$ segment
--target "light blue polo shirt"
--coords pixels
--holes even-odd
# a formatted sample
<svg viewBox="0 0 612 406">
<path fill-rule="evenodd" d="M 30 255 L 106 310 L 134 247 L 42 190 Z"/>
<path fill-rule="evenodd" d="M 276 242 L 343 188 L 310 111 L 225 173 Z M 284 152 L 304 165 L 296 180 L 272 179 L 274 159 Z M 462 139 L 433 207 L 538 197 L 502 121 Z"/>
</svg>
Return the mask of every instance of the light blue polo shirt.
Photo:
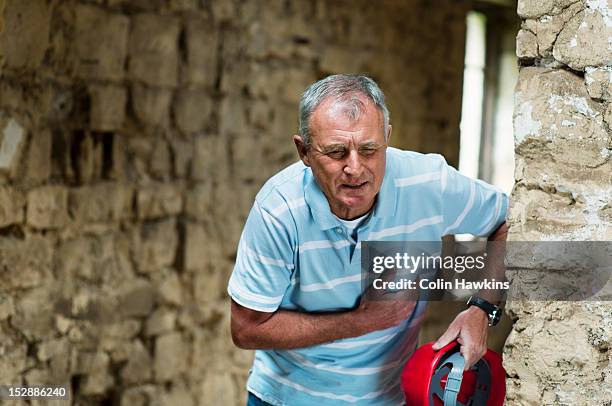
<svg viewBox="0 0 612 406">
<path fill-rule="evenodd" d="M 356 245 L 353 250 L 345 228 L 331 212 L 326 198 L 314 179 L 312 171 L 301 162 L 293 164 L 270 179 L 257 195 L 240 239 L 235 267 L 229 282 L 228 291 L 233 300 L 245 307 L 262 312 L 272 312 L 282 309 L 304 312 L 325 312 L 351 310 L 359 304 L 361 288 L 360 241 L 439 241 L 443 235 L 467 233 L 482 236 L 490 235 L 505 219 L 508 203 L 506 195 L 486 183 L 466 177 L 447 164 L 442 156 L 435 154 L 421 154 L 388 147 L 385 176 L 374 209 L 367 221 L 358 228 Z M 272 405 L 403 405 L 400 377 L 402 367 L 415 349 L 426 303 L 420 301 L 410 317 L 398 326 L 354 338 L 343 339 L 317 346 L 292 350 L 257 350 L 247 385 L 248 390 Z"/>
</svg>

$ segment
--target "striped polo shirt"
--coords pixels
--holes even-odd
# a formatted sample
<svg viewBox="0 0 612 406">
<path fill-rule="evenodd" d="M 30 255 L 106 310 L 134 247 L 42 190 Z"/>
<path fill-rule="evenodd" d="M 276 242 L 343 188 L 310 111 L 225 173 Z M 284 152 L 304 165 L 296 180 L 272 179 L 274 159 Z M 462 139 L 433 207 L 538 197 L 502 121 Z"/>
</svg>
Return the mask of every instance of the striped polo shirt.
<svg viewBox="0 0 612 406">
<path fill-rule="evenodd" d="M 327 200 L 314 178 L 310 168 L 299 161 L 283 170 L 266 182 L 256 197 L 240 239 L 235 267 L 229 281 L 228 291 L 233 300 L 245 307 L 262 312 L 273 312 L 280 309 L 308 312 L 333 312 L 354 309 L 359 303 L 361 291 L 360 241 L 439 241 L 443 235 L 466 233 L 481 236 L 490 235 L 505 219 L 508 203 L 506 195 L 486 183 L 466 177 L 447 164 L 442 156 L 435 154 L 424 154 L 387 148 L 386 172 L 371 216 L 357 229 L 357 245 L 351 242 L 343 225 L 332 213 Z M 415 349 L 426 303 L 419 302 L 410 316 L 398 326 L 370 333 L 361 337 L 342 339 L 316 346 L 291 350 L 257 350 L 247 385 L 248 390 L 272 405 L 403 405 L 403 396 L 400 386 L 401 369 Z"/>
</svg>

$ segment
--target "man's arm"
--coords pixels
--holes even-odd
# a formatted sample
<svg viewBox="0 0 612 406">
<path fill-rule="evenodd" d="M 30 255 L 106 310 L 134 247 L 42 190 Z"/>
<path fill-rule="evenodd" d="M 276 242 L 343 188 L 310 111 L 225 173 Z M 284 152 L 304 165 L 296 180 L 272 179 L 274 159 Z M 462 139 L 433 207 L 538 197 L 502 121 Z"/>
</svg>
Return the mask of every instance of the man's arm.
<svg viewBox="0 0 612 406">
<path fill-rule="evenodd" d="M 395 300 L 381 300 L 375 301 L 363 299 L 357 309 L 344 312 L 328 313 L 304 313 L 295 311 L 279 310 L 271 313 L 261 312 L 244 307 L 232 300 L 231 309 L 231 329 L 233 341 L 238 347 L 246 349 L 286 349 L 301 348 L 321 344 L 339 339 L 359 336 L 398 325 L 410 315 L 416 305 L 415 301 L 403 299 Z"/>
<path fill-rule="evenodd" d="M 470 306 L 469 308 L 459 313 L 441 337 L 433 345 L 433 350 L 438 350 L 456 339 L 461 345 L 460 350 L 466 361 L 466 370 L 479 360 L 486 353 L 487 347 L 488 325 L 488 316 L 483 310 L 475 306 Z M 505 221 L 487 240 L 497 242 L 493 244 L 493 251 L 489 257 L 491 261 L 485 272 L 484 278 L 494 278 L 498 280 L 503 280 L 504 274 L 504 259 L 503 246 L 499 242 L 505 241 L 507 236 L 507 226 Z M 492 303 L 499 303 L 500 298 L 498 291 L 492 291 L 480 290 L 478 296 Z"/>
</svg>

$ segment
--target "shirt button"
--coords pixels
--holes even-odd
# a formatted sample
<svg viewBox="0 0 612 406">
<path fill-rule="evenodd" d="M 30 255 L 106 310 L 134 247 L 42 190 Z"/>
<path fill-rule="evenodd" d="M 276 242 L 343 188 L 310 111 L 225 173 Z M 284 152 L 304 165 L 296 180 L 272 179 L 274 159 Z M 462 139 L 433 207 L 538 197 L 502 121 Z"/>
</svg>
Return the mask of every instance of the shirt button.
<svg viewBox="0 0 612 406">
<path fill-rule="evenodd" d="M 336 228 L 337 233 L 342 234 L 343 234 L 343 230 L 340 228 Z"/>
</svg>

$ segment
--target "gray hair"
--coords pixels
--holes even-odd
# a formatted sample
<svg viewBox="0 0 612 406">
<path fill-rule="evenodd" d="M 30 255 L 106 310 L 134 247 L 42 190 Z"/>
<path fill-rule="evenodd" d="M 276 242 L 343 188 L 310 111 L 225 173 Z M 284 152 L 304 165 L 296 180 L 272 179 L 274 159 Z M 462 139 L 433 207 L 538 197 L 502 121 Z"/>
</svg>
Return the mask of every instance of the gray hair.
<svg viewBox="0 0 612 406">
<path fill-rule="evenodd" d="M 306 146 L 309 146 L 311 142 L 310 123 L 310 118 L 317 107 L 325 100 L 330 97 L 337 101 L 345 102 L 347 105 L 345 112 L 352 120 L 357 120 L 365 108 L 364 103 L 356 96 L 359 94 L 363 95 L 370 99 L 383 115 L 384 125 L 384 135 L 386 140 L 388 136 L 389 116 L 389 112 L 385 104 L 383 93 L 375 81 L 364 75 L 357 75 L 340 74 L 329 76 L 310 85 L 302 95 L 299 106 L 299 114 L 298 131 Z"/>
</svg>

